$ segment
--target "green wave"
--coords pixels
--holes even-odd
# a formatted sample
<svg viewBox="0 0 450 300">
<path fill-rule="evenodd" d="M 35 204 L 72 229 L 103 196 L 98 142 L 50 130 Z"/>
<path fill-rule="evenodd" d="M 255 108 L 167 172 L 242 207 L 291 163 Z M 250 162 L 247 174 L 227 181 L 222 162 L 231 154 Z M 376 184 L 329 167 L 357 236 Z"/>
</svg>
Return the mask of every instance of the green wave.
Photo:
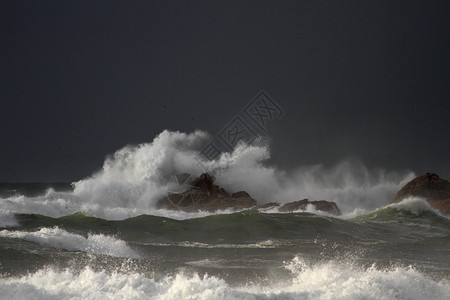
<svg viewBox="0 0 450 300">
<path fill-rule="evenodd" d="M 450 219 L 441 215 L 437 214 L 430 210 L 424 210 L 412 211 L 409 209 L 403 209 L 393 206 L 388 205 L 384 207 L 363 215 L 358 216 L 350 220 L 361 222 L 367 221 L 376 222 L 400 222 L 417 223 L 432 224 L 439 225 L 450 226 Z"/>
<path fill-rule="evenodd" d="M 143 215 L 119 221 L 113 221 L 97 218 L 81 213 L 77 213 L 59 218 L 53 218 L 35 214 L 24 214 L 16 215 L 22 229 L 57 226 L 72 231 L 90 233 L 104 233 L 124 236 L 132 240 L 141 240 L 146 238 L 154 240 L 163 240 L 168 238 L 174 240 L 185 240 L 190 239 L 207 241 L 224 239 L 229 240 L 259 240 L 274 237 L 283 239 L 300 238 L 314 238 L 318 232 L 333 232 L 335 227 L 345 227 L 346 221 L 333 218 L 320 216 L 308 213 L 268 214 L 253 210 L 249 210 L 230 214 L 218 214 L 195 219 L 177 220 L 163 217 L 148 215 Z"/>
<path fill-rule="evenodd" d="M 218 214 L 194 219 L 178 220 L 163 217 L 148 215 L 143 215 L 119 221 L 114 221 L 97 218 L 81 213 L 77 213 L 59 218 L 53 218 L 35 214 L 26 214 L 16 215 L 20 225 L 19 230 L 31 230 L 43 227 L 52 227 L 57 226 L 66 230 L 86 235 L 90 233 L 99 233 L 113 235 L 132 243 L 158 243 L 192 241 L 207 243 L 221 243 L 225 241 L 229 243 L 256 242 L 267 240 L 313 240 L 318 237 L 329 240 L 347 240 L 394 239 L 398 237 L 422 239 L 426 237 L 439 236 L 450 236 L 450 219 L 437 215 L 430 211 L 422 211 L 418 214 L 391 206 L 387 206 L 364 215 L 356 217 L 350 220 L 346 220 L 306 213 L 267 214 L 256 210 L 251 210 L 228 214 Z"/>
</svg>

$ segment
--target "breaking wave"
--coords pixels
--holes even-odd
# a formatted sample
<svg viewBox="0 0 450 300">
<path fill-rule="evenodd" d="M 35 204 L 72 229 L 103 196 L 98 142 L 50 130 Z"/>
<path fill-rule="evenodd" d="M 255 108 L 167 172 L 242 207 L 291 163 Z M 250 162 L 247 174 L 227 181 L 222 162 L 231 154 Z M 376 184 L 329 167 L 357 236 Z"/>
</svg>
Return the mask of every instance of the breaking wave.
<svg viewBox="0 0 450 300">
<path fill-rule="evenodd" d="M 158 212 L 155 208 L 157 201 L 167 194 L 168 186 L 172 176 L 181 173 L 188 173 L 197 176 L 204 172 L 210 172 L 215 175 L 217 184 L 223 187 L 230 192 L 245 190 L 260 203 L 273 202 L 285 203 L 302 199 L 335 201 L 344 214 L 356 213 L 360 214 L 388 204 L 402 185 L 414 177 L 412 172 L 397 173 L 378 169 L 369 171 L 361 161 L 346 161 L 330 167 L 318 165 L 300 167 L 296 170 L 288 173 L 270 164 L 270 150 L 268 144 L 260 140 L 251 145 L 242 143 L 236 146 L 232 152 L 223 153 L 216 160 L 209 160 L 200 154 L 202 147 L 207 144 L 210 138 L 206 132 L 198 131 L 189 134 L 178 132 L 163 131 L 150 143 L 124 147 L 106 159 L 101 170 L 89 177 L 73 183 L 74 188 L 73 192 L 62 193 L 49 190 L 46 195 L 28 198 L 23 196 L 0 199 L 1 208 L 18 213 L 38 213 L 54 217 L 58 217 L 79 212 L 84 212 L 90 215 L 107 219 L 123 219 L 144 214 L 150 214 L 178 218 L 198 217 L 194 214 L 181 215 L 177 212 Z"/>
<path fill-rule="evenodd" d="M 18 222 L 15 217 L 13 213 L 9 211 L 2 209 L 0 209 L 0 228 L 5 228 L 18 226 Z"/>
<path fill-rule="evenodd" d="M 41 228 L 40 230 L 32 232 L 4 230 L 0 231 L 0 237 L 22 239 L 28 241 L 34 242 L 46 247 L 50 247 L 72 251 L 80 251 L 93 254 L 107 255 L 117 257 L 125 257 L 136 258 L 139 256 L 123 241 L 107 235 L 99 234 L 90 234 L 86 237 L 73 233 L 71 233 L 57 227 L 52 228 Z"/>
<path fill-rule="evenodd" d="M 231 286 L 221 279 L 213 276 L 180 273 L 157 280 L 138 273 L 96 271 L 88 267 L 78 272 L 68 269 L 61 271 L 47 268 L 22 277 L 0 279 L 1 299 L 135 299 L 322 299 L 448 299 L 450 295 L 450 283 L 444 280 L 436 281 L 428 277 L 411 267 L 406 268 L 396 267 L 389 269 L 378 269 L 374 266 L 364 269 L 341 263 L 329 262 L 310 267 L 301 259 L 296 257 L 284 267 L 291 272 L 292 276 L 284 281 L 274 282 L 269 286 L 248 282 L 238 286 Z"/>
<path fill-rule="evenodd" d="M 418 220 L 423 221 L 428 220 L 429 222 L 444 223 L 448 223 L 450 226 L 450 218 L 442 214 L 423 199 L 414 197 L 404 199 L 400 202 L 391 204 L 377 209 L 367 214 L 361 215 L 353 219 L 356 220 L 367 220 L 390 221 L 398 221 L 407 219 L 410 221 Z"/>
</svg>

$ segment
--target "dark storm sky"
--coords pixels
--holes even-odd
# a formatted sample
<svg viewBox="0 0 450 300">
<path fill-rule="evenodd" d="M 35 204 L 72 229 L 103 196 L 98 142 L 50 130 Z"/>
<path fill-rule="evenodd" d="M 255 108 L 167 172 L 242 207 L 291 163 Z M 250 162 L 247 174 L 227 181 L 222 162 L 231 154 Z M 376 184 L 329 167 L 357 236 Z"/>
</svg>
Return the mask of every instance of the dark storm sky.
<svg viewBox="0 0 450 300">
<path fill-rule="evenodd" d="M 347 158 L 359 158 L 370 168 L 381 167 L 391 170 L 412 170 L 419 173 L 433 171 L 450 179 L 450 3 L 446 1 L 313 1 L 0 1 L 0 139 L 0 181 L 74 181 L 89 175 L 102 166 L 104 157 L 127 144 L 149 142 L 164 129 L 190 131 L 202 129 L 216 135 L 261 90 L 265 90 L 285 111 L 284 116 L 270 123 L 267 130 L 272 141 L 273 163 L 285 168 L 316 163 L 331 165 Z"/>
</svg>

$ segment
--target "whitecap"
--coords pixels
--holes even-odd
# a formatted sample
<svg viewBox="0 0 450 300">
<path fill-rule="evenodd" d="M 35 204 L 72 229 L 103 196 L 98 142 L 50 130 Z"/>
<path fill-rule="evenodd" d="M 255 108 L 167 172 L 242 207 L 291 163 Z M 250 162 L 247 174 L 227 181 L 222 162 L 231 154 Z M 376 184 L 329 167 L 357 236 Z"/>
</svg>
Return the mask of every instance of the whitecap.
<svg viewBox="0 0 450 300">
<path fill-rule="evenodd" d="M 57 227 L 52 228 L 41 228 L 40 230 L 32 232 L 4 230 L 0 231 L 0 237 L 21 239 L 37 243 L 43 246 L 57 248 L 72 251 L 80 251 L 93 254 L 100 254 L 118 257 L 136 258 L 139 257 L 125 242 L 114 237 L 101 234 L 90 234 L 86 237 L 78 234 L 72 233 Z"/>
<path fill-rule="evenodd" d="M 413 299 L 421 300 L 425 299 L 446 300 L 450 298 L 450 281 L 435 281 L 416 270 L 412 268 L 403 268 L 399 267 L 385 270 L 372 267 L 364 269 L 333 262 L 329 262 L 314 266 L 309 265 L 297 257 L 286 264 L 286 268 L 292 273 L 292 280 L 273 282 L 269 285 L 264 285 L 248 283 L 240 286 L 231 286 L 224 280 L 214 276 L 194 274 L 190 275 L 179 273 L 173 276 L 167 276 L 158 281 L 138 273 L 109 273 L 105 271 L 95 271 L 87 267 L 79 273 L 71 270 L 57 271 L 49 268 L 21 277 L 0 279 L 1 299 L 155 299 L 280 299 Z"/>
</svg>

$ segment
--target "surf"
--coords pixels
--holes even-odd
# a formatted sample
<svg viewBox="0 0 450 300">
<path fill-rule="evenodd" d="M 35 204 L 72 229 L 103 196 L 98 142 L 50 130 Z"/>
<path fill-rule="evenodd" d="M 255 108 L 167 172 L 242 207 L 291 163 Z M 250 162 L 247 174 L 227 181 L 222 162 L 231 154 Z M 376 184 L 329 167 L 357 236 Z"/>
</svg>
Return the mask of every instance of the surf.
<svg viewBox="0 0 450 300">
<path fill-rule="evenodd" d="M 45 247 L 49 247 L 71 251 L 80 251 L 100 255 L 107 255 L 117 257 L 124 257 L 135 258 L 139 257 L 124 241 L 102 234 L 89 234 L 85 237 L 76 233 L 72 233 L 58 227 L 48 228 L 44 227 L 36 231 L 18 231 L 4 230 L 0 231 L 0 237 L 4 238 L 17 239 L 34 242 L 39 244 Z"/>
<path fill-rule="evenodd" d="M 10 278 L 0 278 L 1 299 L 26 299 L 30 298 L 37 299 L 121 299 L 125 298 L 168 299 L 421 299 L 447 299 L 450 295 L 450 286 L 447 280 L 434 280 L 411 267 L 393 267 L 381 270 L 374 265 L 366 269 L 344 263 L 331 262 L 315 265 L 310 265 L 298 256 L 285 264 L 284 269 L 291 275 L 268 285 L 262 285 L 258 283 L 246 282 L 236 285 L 230 285 L 222 279 L 206 274 L 190 274 L 182 272 L 164 277 L 158 280 L 138 273 L 114 271 L 96 271 L 89 267 L 76 271 L 70 269 L 58 270 L 47 268 L 25 276 Z"/>
</svg>

